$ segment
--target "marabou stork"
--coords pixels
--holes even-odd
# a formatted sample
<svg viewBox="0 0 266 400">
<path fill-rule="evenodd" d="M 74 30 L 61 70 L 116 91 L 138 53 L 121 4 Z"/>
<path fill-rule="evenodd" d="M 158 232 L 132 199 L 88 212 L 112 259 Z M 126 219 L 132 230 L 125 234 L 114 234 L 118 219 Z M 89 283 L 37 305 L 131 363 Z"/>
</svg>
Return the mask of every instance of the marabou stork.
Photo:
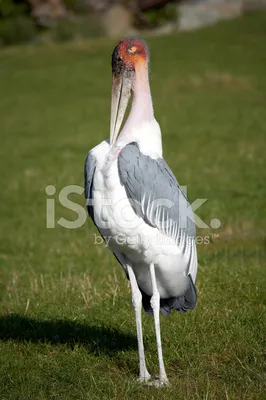
<svg viewBox="0 0 266 400">
<path fill-rule="evenodd" d="M 168 381 L 163 360 L 160 329 L 159 312 L 167 316 L 173 308 L 183 313 L 195 307 L 197 299 L 195 285 L 197 270 L 197 254 L 195 240 L 195 226 L 193 213 L 186 196 L 177 182 L 175 177 L 162 156 L 162 148 L 160 127 L 154 116 L 148 73 L 149 54 L 147 45 L 143 41 L 135 39 L 119 41 L 112 54 L 112 89 L 110 139 L 102 142 L 89 152 L 85 164 L 85 193 L 88 213 L 112 252 L 122 266 L 131 284 L 133 306 L 135 311 L 140 369 L 139 381 L 158 386 L 168 385 Z M 159 365 L 159 378 L 150 382 L 151 377 L 146 367 L 143 342 L 141 315 L 142 306 L 147 313 L 154 316 Z M 132 89 L 133 95 L 131 110 L 123 128 L 119 133 Z"/>
</svg>

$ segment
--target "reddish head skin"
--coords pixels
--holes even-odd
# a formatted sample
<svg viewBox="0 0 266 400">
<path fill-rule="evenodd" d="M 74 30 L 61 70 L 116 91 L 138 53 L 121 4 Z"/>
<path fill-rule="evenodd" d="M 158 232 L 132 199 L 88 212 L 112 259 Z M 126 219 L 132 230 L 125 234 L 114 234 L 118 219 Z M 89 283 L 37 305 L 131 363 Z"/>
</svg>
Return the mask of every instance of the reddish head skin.
<svg viewBox="0 0 266 400">
<path fill-rule="evenodd" d="M 136 39 L 129 39 L 120 41 L 114 50 L 112 58 L 113 72 L 116 75 L 118 75 L 120 70 L 119 66 L 122 67 L 122 65 L 126 67 L 126 69 L 136 69 L 136 67 L 141 66 L 147 65 L 149 57 L 148 53 L 148 49 L 146 45 L 143 41 Z"/>
<path fill-rule="evenodd" d="M 125 40 L 121 41 L 118 45 L 120 54 L 125 64 L 130 67 L 134 67 L 136 64 L 141 63 L 147 63 L 148 59 L 147 48 L 145 44 L 140 40 L 134 39 L 128 39 L 130 40 Z"/>
</svg>

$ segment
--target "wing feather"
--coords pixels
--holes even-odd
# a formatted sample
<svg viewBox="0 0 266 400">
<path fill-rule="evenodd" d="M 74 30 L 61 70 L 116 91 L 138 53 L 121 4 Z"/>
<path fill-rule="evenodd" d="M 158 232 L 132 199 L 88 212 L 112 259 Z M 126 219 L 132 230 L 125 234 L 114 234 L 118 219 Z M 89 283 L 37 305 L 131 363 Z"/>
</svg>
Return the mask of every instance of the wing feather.
<svg viewBox="0 0 266 400">
<path fill-rule="evenodd" d="M 85 196 L 88 213 L 95 225 L 93 206 L 91 203 L 92 198 L 93 180 L 95 172 L 96 166 L 96 160 L 91 151 L 87 155 L 84 168 L 84 184 Z"/>
<path fill-rule="evenodd" d="M 128 197 L 137 215 L 143 218 L 147 224 L 154 227 L 171 239 L 178 245 L 185 256 L 188 260 L 189 264 L 187 274 L 191 273 L 193 281 L 195 281 L 197 265 L 197 261 L 195 241 L 196 232 L 195 228 L 194 215 L 187 198 L 167 164 L 162 158 L 154 159 L 141 153 L 137 143 L 133 142 L 125 146 L 121 151 L 118 158 L 118 167 L 121 184 L 124 186 Z"/>
</svg>

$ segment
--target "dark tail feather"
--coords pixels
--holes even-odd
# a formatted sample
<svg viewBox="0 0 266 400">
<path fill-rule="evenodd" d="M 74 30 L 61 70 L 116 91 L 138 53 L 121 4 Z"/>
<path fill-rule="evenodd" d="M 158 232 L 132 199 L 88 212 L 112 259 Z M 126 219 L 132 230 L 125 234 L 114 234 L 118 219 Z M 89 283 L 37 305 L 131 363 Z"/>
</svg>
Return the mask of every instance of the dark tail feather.
<svg viewBox="0 0 266 400">
<path fill-rule="evenodd" d="M 184 295 L 177 297 L 170 297 L 166 299 L 160 299 L 160 310 L 164 316 L 168 316 L 173 308 L 181 313 L 186 312 L 195 308 L 196 303 L 197 299 L 197 295 L 195 286 L 190 275 L 188 275 L 189 281 L 189 286 L 187 290 Z M 151 296 L 149 296 L 142 291 L 142 304 L 144 309 L 147 314 L 153 315 L 153 311 L 150 304 Z"/>
</svg>

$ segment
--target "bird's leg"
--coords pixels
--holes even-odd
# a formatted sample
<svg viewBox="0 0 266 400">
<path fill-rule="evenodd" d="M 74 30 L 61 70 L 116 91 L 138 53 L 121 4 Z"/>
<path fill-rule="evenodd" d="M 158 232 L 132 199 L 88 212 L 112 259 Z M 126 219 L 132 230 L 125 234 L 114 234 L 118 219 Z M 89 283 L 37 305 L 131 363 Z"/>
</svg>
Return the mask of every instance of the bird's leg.
<svg viewBox="0 0 266 400">
<path fill-rule="evenodd" d="M 157 286 L 155 272 L 154 264 L 150 264 L 150 270 L 152 285 L 152 295 L 150 303 L 153 310 L 154 319 L 156 335 L 157 348 L 158 352 L 159 368 L 159 380 L 157 384 L 157 386 L 164 386 L 169 384 L 169 382 L 166 373 L 163 359 L 161 339 L 160 326 L 159 314 L 160 310 L 160 295 Z"/>
<path fill-rule="evenodd" d="M 142 382 L 146 382 L 150 379 L 150 375 L 148 371 L 147 371 L 145 359 L 143 339 L 142 328 L 142 319 L 141 315 L 142 307 L 142 295 L 139 289 L 134 272 L 131 266 L 127 265 L 128 272 L 131 286 L 132 294 L 132 301 L 135 312 L 136 324 L 137 331 L 138 347 L 139 357 L 140 369 L 139 380 Z"/>
</svg>

